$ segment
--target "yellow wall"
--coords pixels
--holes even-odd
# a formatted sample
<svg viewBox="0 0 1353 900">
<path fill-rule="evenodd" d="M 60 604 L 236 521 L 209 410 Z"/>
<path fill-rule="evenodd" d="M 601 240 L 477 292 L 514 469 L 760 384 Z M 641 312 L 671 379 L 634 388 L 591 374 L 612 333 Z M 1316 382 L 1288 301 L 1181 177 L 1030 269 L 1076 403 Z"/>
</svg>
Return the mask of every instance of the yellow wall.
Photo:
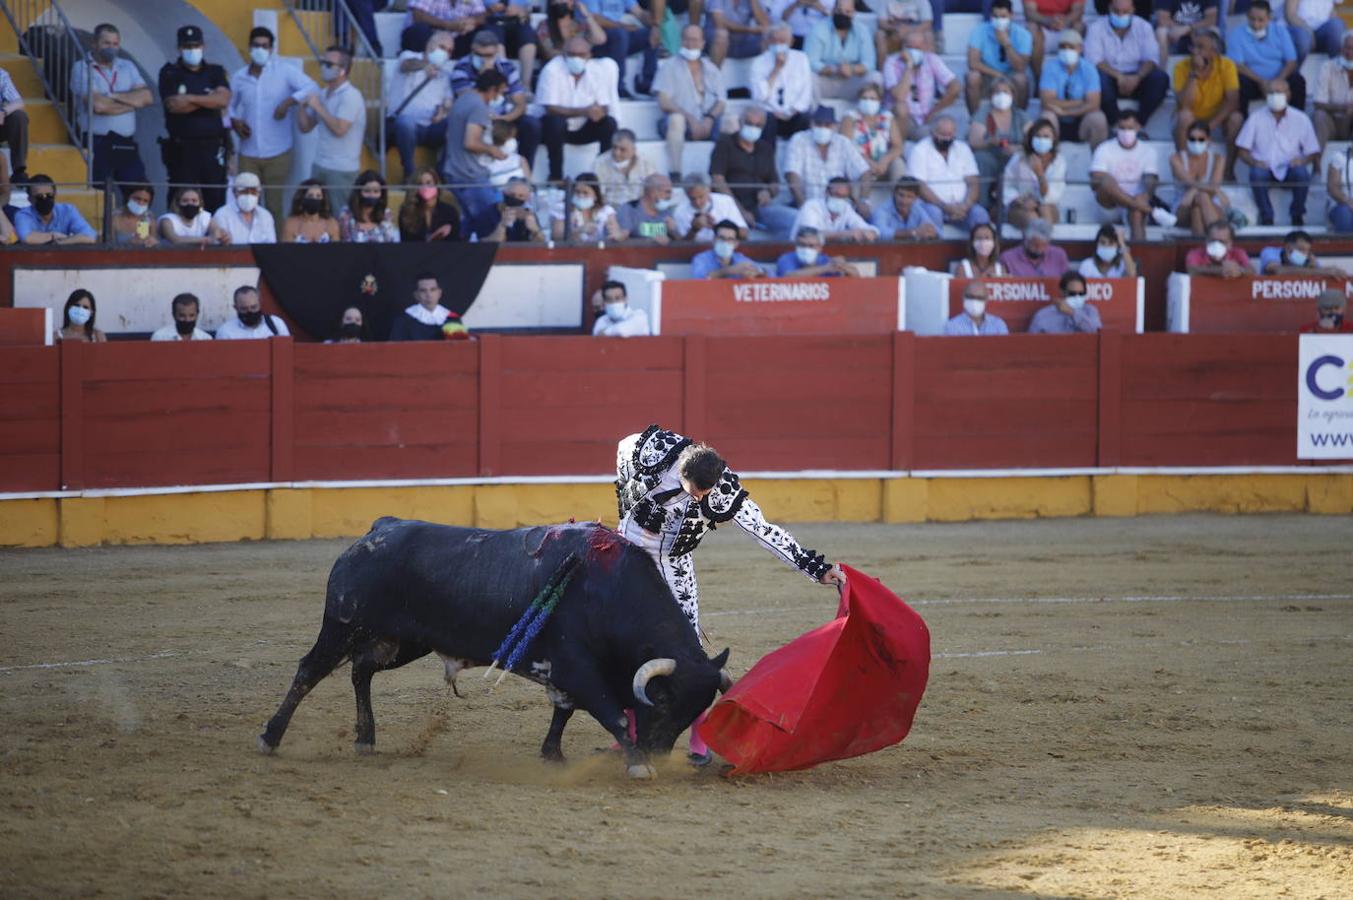
<svg viewBox="0 0 1353 900">
<path fill-rule="evenodd" d="M 363 534 L 377 517 L 389 515 L 477 527 L 504 528 L 577 519 L 615 523 L 614 493 L 610 484 L 558 484 L 248 490 L 131 496 L 0 500 L 0 546 L 24 547 L 151 543 L 174 544 L 243 540 L 345 537 Z M 925 522 L 1080 516 L 1117 516 L 1193 512 L 1233 513 L 1298 512 L 1333 515 L 1353 514 L 1353 474 L 1299 473 L 1275 475 L 1127 475 L 985 478 L 747 479 L 748 490 L 779 521 Z"/>
</svg>

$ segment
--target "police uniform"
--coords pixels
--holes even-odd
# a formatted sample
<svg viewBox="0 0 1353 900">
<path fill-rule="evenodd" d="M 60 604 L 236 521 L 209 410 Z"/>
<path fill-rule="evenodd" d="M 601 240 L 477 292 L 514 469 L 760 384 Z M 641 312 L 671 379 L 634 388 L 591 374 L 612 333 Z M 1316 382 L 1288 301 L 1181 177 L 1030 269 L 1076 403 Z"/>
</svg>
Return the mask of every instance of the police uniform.
<svg viewBox="0 0 1353 900">
<path fill-rule="evenodd" d="M 161 141 L 162 156 L 171 184 L 204 185 L 203 202 L 205 210 L 216 210 L 225 204 L 226 162 L 228 135 L 222 119 L 224 110 L 199 108 L 185 114 L 164 113 L 168 138 Z M 228 88 L 229 82 L 223 67 L 204 62 L 195 70 L 184 65 L 181 57 L 164 65 L 159 74 L 159 92 L 162 100 L 181 94 L 206 95 L 218 88 Z M 178 30 L 178 45 L 202 44 L 202 31 L 196 26 L 184 26 Z"/>
<path fill-rule="evenodd" d="M 740 484 L 738 476 L 726 467 L 714 487 L 698 502 L 681 487 L 678 457 L 693 440 L 651 424 L 644 432 L 626 437 L 618 444 L 616 489 L 620 520 L 619 531 L 626 539 L 648 551 L 688 619 L 699 634 L 698 589 L 691 555 L 707 532 L 731 520 L 778 557 L 817 582 L 833 567 L 822 555 L 801 546 L 787 530 L 768 522 Z"/>
</svg>

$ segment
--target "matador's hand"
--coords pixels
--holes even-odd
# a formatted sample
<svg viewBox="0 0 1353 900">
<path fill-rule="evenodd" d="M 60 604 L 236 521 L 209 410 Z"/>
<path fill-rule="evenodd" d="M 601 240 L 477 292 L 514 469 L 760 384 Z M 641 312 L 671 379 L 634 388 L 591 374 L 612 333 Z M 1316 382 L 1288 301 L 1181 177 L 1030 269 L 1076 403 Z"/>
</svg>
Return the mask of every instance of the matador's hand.
<svg viewBox="0 0 1353 900">
<path fill-rule="evenodd" d="M 825 585 L 833 585 L 843 589 L 846 584 L 846 576 L 839 563 L 833 565 L 829 570 L 820 577 L 820 582 Z"/>
</svg>

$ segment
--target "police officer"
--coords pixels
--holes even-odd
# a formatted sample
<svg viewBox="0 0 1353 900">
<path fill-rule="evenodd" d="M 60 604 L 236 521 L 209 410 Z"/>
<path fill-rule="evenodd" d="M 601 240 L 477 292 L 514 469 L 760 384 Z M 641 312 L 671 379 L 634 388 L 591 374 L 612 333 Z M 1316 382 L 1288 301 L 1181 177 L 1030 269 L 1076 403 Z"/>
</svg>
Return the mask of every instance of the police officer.
<svg viewBox="0 0 1353 900">
<path fill-rule="evenodd" d="M 221 207 L 225 200 L 227 133 L 221 117 L 231 99 L 224 67 L 203 62 L 204 42 L 202 29 L 194 24 L 178 28 L 177 37 L 180 58 L 163 66 L 159 74 L 159 90 L 164 106 L 168 139 L 161 139 L 162 157 L 172 183 L 202 185 L 204 205 L 210 211 Z"/>
</svg>

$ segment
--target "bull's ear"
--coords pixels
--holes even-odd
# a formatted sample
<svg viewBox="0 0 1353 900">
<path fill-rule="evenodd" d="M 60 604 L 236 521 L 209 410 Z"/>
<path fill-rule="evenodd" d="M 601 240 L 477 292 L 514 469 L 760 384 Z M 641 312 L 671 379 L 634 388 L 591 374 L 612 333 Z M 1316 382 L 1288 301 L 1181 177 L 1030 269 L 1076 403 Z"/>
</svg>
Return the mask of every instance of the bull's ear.
<svg viewBox="0 0 1353 900">
<path fill-rule="evenodd" d="M 730 653 L 730 648 L 726 648 L 720 654 L 712 659 L 711 662 L 716 669 L 722 669 L 726 666 Z"/>
</svg>

